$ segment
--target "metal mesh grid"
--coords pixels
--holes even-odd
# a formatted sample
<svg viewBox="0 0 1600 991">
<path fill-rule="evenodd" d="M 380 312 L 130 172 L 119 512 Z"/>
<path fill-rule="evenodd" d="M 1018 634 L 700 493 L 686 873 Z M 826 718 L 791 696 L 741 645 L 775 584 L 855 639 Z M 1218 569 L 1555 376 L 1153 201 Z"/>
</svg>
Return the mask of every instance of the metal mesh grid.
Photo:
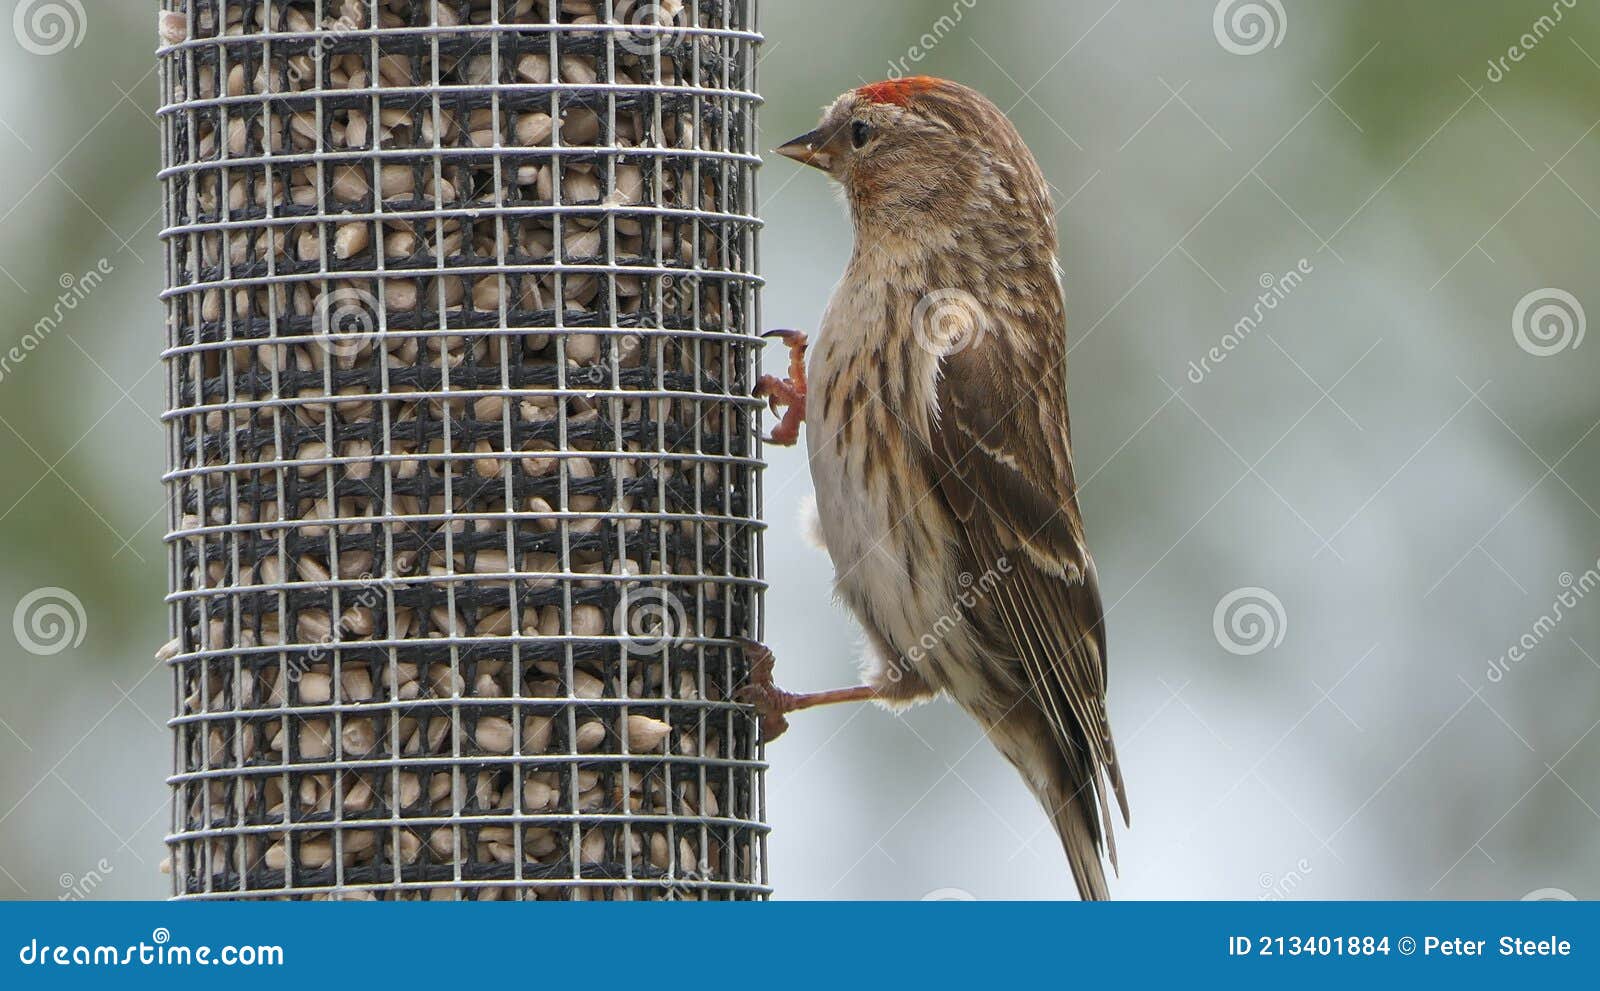
<svg viewBox="0 0 1600 991">
<path fill-rule="evenodd" d="M 175 671 L 173 885 L 177 897 L 748 898 L 766 894 L 761 779 L 753 719 L 730 699 L 744 668 L 728 637 L 760 634 L 759 402 L 749 399 L 756 362 L 755 0 L 163 0 L 162 47 L 171 585 L 174 641 L 162 651 Z"/>
</svg>

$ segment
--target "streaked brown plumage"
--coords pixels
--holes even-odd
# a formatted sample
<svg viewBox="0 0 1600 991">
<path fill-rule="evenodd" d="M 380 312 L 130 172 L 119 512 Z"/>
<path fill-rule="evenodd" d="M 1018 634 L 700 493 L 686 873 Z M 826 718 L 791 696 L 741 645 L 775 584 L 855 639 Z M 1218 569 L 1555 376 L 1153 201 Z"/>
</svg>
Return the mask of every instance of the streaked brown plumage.
<svg viewBox="0 0 1600 991">
<path fill-rule="evenodd" d="M 1064 308 L 1053 207 L 1039 168 L 1012 124 L 988 99 L 956 83 L 922 77 L 865 86 L 840 96 L 815 130 L 778 150 L 827 172 L 844 188 L 857 235 L 853 254 L 826 312 L 809 360 L 809 383 L 768 381 L 763 392 L 802 403 L 822 533 L 836 567 L 836 589 L 864 626 L 872 648 L 862 689 L 795 697 L 764 680 L 747 695 L 765 707 L 772 730 L 782 730 L 782 713 L 826 702 L 870 697 L 895 706 L 946 693 L 975 717 L 1043 803 L 1061 839 L 1083 898 L 1107 897 L 1101 853 L 1115 861 L 1110 794 L 1128 819 L 1124 789 L 1106 714 L 1105 638 L 1097 580 L 1078 509 L 1066 405 Z"/>
</svg>

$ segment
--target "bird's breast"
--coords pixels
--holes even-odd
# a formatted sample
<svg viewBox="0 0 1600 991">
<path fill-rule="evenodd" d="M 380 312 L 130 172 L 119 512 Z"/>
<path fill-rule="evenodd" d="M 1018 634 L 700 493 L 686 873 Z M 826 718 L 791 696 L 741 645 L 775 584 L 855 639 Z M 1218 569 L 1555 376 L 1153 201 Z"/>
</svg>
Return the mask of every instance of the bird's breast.
<svg viewBox="0 0 1600 991">
<path fill-rule="evenodd" d="M 947 640 L 960 637 L 953 582 L 960 573 L 957 535 L 924 453 L 933 382 L 924 389 L 917 381 L 921 371 L 907 366 L 905 349 L 894 324 L 898 307 L 880 292 L 842 283 L 825 317 L 811 358 L 806 435 L 820 524 L 834 565 L 836 590 L 863 623 L 882 635 L 892 648 L 937 687 L 949 684 L 939 661 L 954 645 Z"/>
</svg>

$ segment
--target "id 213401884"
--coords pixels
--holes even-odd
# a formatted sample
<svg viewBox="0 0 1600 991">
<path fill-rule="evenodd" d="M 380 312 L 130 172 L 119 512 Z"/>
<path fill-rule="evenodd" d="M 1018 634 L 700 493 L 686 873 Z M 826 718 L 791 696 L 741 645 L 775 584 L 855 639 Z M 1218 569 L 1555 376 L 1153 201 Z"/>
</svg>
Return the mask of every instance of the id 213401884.
<svg viewBox="0 0 1600 991">
<path fill-rule="evenodd" d="M 1424 936 L 1420 941 L 1408 935 L 1393 940 L 1388 936 L 1325 936 L 1229 936 L 1229 956 L 1389 956 L 1392 952 L 1402 956 L 1411 956 L 1419 952 L 1426 957 L 1452 957 L 1493 955 L 1547 957 L 1573 955 L 1571 940 L 1554 935 L 1532 937 L 1517 935 L 1501 936 L 1491 944 L 1489 940 L 1457 937 Z"/>
</svg>

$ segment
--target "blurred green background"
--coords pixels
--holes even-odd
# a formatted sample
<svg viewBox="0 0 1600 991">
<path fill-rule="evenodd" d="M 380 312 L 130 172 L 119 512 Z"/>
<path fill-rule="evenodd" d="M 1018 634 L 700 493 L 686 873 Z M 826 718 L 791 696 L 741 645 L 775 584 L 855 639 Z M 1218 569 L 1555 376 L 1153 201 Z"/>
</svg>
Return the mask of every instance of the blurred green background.
<svg viewBox="0 0 1600 991">
<path fill-rule="evenodd" d="M 837 92 L 905 69 L 953 77 L 985 91 L 1016 120 L 1057 192 L 1069 302 L 1071 404 L 1086 519 L 1108 606 L 1112 710 L 1134 809 L 1113 894 L 1124 898 L 1519 898 L 1534 892 L 1600 895 L 1600 592 L 1582 596 L 1600 568 L 1600 341 L 1580 342 L 1600 304 L 1600 9 L 1576 2 L 1210 0 L 810 0 L 763 3 L 764 146 L 806 130 Z M 86 0 L 73 47 L 38 55 L 2 29 L 0 279 L 0 620 L 23 616 L 0 641 L 0 898 L 162 897 L 170 682 L 151 654 L 166 639 L 159 226 L 154 4 Z M 895 717 L 872 708 L 810 712 L 769 752 L 772 882 L 786 898 L 1071 897 L 1064 859 L 1031 798 L 966 717 L 944 702 Z M 768 474 L 770 634 L 788 689 L 835 687 L 853 679 L 860 636 L 830 594 L 831 568 L 798 523 L 811 486 L 801 453 L 777 450 Z M 762 172 L 768 322 L 812 328 L 849 251 L 850 226 L 821 177 L 778 159 Z M 1304 273 L 1229 351 L 1223 340 L 1256 311 L 1264 281 Z M 1265 630 L 1229 626 L 1229 606 L 1261 605 Z M 1519 641 L 1530 649 L 1491 669 Z"/>
</svg>

